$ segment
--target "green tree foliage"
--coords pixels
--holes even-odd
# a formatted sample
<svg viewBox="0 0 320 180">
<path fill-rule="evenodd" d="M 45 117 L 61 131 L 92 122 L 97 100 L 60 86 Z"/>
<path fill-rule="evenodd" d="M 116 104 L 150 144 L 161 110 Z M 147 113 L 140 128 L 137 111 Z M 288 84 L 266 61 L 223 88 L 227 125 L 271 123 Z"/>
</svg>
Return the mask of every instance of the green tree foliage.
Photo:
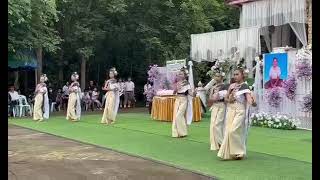
<svg viewBox="0 0 320 180">
<path fill-rule="evenodd" d="M 221 0 L 104 0 L 9 0 L 8 22 L 9 28 L 9 51 L 27 47 L 34 48 L 43 47 L 46 52 L 54 52 L 48 54 L 46 58 L 55 64 L 59 65 L 59 68 L 52 68 L 45 66 L 45 71 L 52 71 L 58 80 L 69 80 L 69 76 L 72 71 L 82 71 L 83 81 L 88 81 L 89 79 L 98 80 L 100 84 L 105 80 L 107 70 L 115 65 L 121 77 L 126 78 L 130 75 L 136 83 L 137 88 L 141 89 L 147 78 L 147 68 L 152 64 L 165 65 L 166 60 L 188 58 L 190 51 L 190 35 L 192 34 L 238 28 L 239 11 L 228 6 Z M 206 72 L 209 68 L 210 63 L 195 63 L 195 70 L 196 80 L 207 81 Z M 56 51 L 58 43 L 60 49 Z"/>
<path fill-rule="evenodd" d="M 54 23 L 58 20 L 56 8 L 55 0 L 9 0 L 8 3 L 8 52 L 14 52 L 18 49 L 30 49 L 43 48 L 49 52 L 57 50 L 58 45 L 61 41 L 61 39 L 58 35 L 54 27 Z"/>
</svg>

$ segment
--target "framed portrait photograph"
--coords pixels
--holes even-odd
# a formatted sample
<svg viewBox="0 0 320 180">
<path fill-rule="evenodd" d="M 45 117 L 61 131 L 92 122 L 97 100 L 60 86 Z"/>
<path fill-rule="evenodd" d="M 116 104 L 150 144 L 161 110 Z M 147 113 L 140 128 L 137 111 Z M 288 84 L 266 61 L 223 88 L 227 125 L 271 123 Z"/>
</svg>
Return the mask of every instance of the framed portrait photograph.
<svg viewBox="0 0 320 180">
<path fill-rule="evenodd" d="M 264 71 L 263 75 L 264 89 L 268 89 L 276 87 L 282 87 L 282 82 L 288 78 L 288 57 L 287 53 L 270 53 L 268 54 L 264 54 Z"/>
</svg>

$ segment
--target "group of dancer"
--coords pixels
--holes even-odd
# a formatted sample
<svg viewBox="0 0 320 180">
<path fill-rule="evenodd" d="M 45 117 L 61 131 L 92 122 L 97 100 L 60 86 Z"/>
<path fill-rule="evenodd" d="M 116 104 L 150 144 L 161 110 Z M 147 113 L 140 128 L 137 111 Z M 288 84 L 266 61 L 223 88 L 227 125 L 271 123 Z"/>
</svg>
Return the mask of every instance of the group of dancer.
<svg viewBox="0 0 320 180">
<path fill-rule="evenodd" d="M 248 112 L 249 106 L 256 106 L 255 98 L 245 82 L 244 68 L 237 68 L 233 73 L 234 82 L 230 84 L 224 83 L 225 73 L 217 67 L 213 75 L 213 80 L 209 83 L 211 87 L 210 89 L 208 102 L 211 106 L 210 141 L 210 149 L 218 152 L 218 157 L 225 159 L 243 159 L 246 154 L 246 142 L 249 123 L 248 122 Z M 176 96 L 173 112 L 172 133 L 172 137 L 181 138 L 188 135 L 187 127 L 189 123 L 187 113 L 191 110 L 188 101 L 190 100 L 188 96 L 194 97 L 195 93 L 188 81 L 188 72 L 185 66 L 177 74 L 177 81 L 175 85 L 174 92 Z M 120 88 L 116 78 L 118 74 L 115 68 L 111 68 L 109 72 L 109 79 L 105 81 L 103 90 L 107 91 L 105 101 L 105 107 L 101 121 L 102 124 L 110 125 L 115 122 L 119 104 L 120 96 L 119 92 Z M 80 103 L 81 93 L 80 85 L 78 81 L 79 76 L 75 71 L 71 77 L 72 82 L 69 87 L 69 97 L 67 109 L 66 119 L 75 122 L 80 120 L 81 112 L 81 107 Z M 42 121 L 49 118 L 49 109 L 47 88 L 45 83 L 48 79 L 45 74 L 40 77 L 40 82 L 35 89 L 36 93 L 33 118 L 36 121 Z"/>
<path fill-rule="evenodd" d="M 104 84 L 103 90 L 107 91 L 105 98 L 105 103 L 106 103 L 102 118 L 101 123 L 106 125 L 113 124 L 115 121 L 119 105 L 120 96 L 119 92 L 120 88 L 118 83 L 116 79 L 117 73 L 116 68 L 111 68 L 109 72 L 109 79 L 105 81 L 105 86 Z M 74 72 L 71 76 L 71 83 L 68 88 L 69 92 L 69 96 L 66 117 L 66 119 L 70 121 L 75 122 L 79 121 L 81 116 L 81 90 L 79 82 L 78 83 L 79 76 L 77 72 Z M 33 115 L 33 120 L 36 121 L 41 122 L 45 119 L 49 119 L 49 109 L 48 92 L 46 84 L 46 81 L 49 81 L 45 73 L 40 78 L 40 82 L 37 86 L 35 92 L 36 93 L 35 100 Z"/>
<path fill-rule="evenodd" d="M 225 73 L 221 71 L 221 68 L 215 68 L 213 75 L 213 80 L 209 83 L 211 87 L 209 93 L 209 98 L 208 102 L 211 106 L 210 141 L 210 150 L 218 151 L 217 156 L 223 159 L 229 159 L 242 160 L 246 155 L 246 145 L 249 122 L 249 106 L 256 106 L 255 98 L 249 87 L 245 82 L 245 73 L 247 73 L 244 68 L 238 67 L 233 73 L 233 78 L 234 82 L 228 84 L 224 82 Z M 178 74 L 179 79 L 176 85 L 175 92 L 177 96 L 174 107 L 172 129 L 172 137 L 176 137 L 181 138 L 187 136 L 187 119 L 186 121 L 188 95 L 195 96 L 195 92 L 191 87 L 187 80 L 188 74 L 186 68 L 182 68 Z"/>
</svg>

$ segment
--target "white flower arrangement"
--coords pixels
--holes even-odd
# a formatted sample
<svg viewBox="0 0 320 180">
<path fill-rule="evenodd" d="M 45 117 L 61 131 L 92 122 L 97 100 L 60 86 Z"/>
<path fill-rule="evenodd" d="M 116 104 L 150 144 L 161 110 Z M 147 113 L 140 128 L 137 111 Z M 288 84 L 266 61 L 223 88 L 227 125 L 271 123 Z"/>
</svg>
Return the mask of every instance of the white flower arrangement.
<svg viewBox="0 0 320 180">
<path fill-rule="evenodd" d="M 264 112 L 259 112 L 261 113 L 255 113 L 251 114 L 251 121 L 253 126 L 266 127 L 272 128 L 279 129 L 293 130 L 297 128 L 297 127 L 300 123 L 300 120 L 292 118 L 289 117 L 285 115 L 280 115 L 282 114 L 278 113 L 275 115 L 270 115 Z"/>
</svg>

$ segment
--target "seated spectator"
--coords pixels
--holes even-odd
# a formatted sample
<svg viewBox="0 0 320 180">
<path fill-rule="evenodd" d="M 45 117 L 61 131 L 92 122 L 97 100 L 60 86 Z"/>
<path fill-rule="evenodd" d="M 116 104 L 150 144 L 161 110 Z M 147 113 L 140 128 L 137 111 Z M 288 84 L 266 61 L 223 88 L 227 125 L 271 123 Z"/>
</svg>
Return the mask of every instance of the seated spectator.
<svg viewBox="0 0 320 180">
<path fill-rule="evenodd" d="M 99 93 L 97 89 L 98 88 L 94 88 L 94 90 L 92 92 L 91 101 L 92 99 L 92 103 L 93 107 L 95 102 L 97 105 L 97 109 L 98 107 L 101 111 L 102 109 L 102 105 L 98 98 L 99 98 Z"/>
<path fill-rule="evenodd" d="M 56 104 L 56 109 L 60 109 L 58 107 L 62 105 L 63 101 L 63 99 L 62 90 L 60 89 L 58 89 L 58 92 L 57 92 L 55 100 Z"/>
<path fill-rule="evenodd" d="M 85 107 L 85 111 L 86 110 L 90 107 L 92 102 L 91 103 L 91 98 L 88 91 L 86 90 L 84 93 L 84 95 L 82 99 Z"/>
<path fill-rule="evenodd" d="M 9 109 L 9 113 L 12 117 L 13 115 L 13 109 L 17 104 L 18 106 L 19 100 L 19 95 L 17 91 L 16 92 L 14 86 L 11 86 L 9 89 L 8 96 L 11 96 L 7 99 L 10 99 Z"/>
<path fill-rule="evenodd" d="M 63 86 L 62 90 L 63 96 L 62 95 L 63 103 L 63 109 L 66 110 L 67 108 L 69 93 L 69 82 L 65 82 L 67 83 Z"/>
<path fill-rule="evenodd" d="M 55 96 L 55 95 L 52 88 L 49 87 L 48 91 L 49 105 L 50 107 L 53 101 L 54 103 L 56 99 Z"/>
</svg>

